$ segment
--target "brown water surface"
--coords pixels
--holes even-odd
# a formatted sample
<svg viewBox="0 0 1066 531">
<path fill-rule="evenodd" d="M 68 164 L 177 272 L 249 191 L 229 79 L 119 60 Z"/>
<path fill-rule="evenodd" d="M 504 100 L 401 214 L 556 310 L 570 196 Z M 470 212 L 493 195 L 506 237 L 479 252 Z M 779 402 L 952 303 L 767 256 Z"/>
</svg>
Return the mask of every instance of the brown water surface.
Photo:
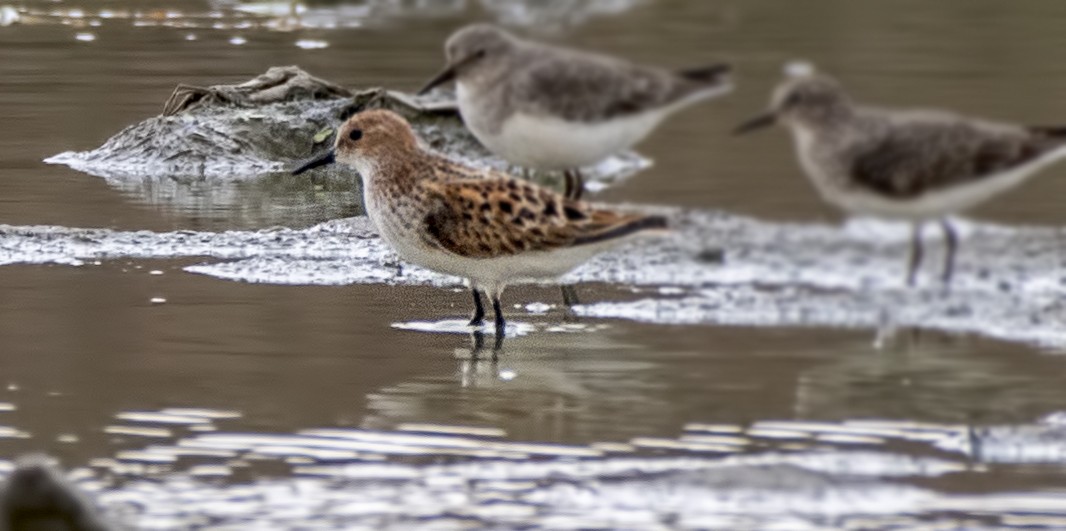
<svg viewBox="0 0 1066 531">
<path fill-rule="evenodd" d="M 314 428 L 395 429 L 408 422 L 501 428 L 510 440 L 576 444 L 679 437 L 688 423 L 747 425 L 767 420 L 892 419 L 946 424 L 1025 425 L 1066 409 L 1066 357 L 1029 346 L 910 330 L 881 350 L 869 331 L 640 324 L 621 320 L 593 321 L 594 331 L 532 334 L 508 340 L 497 361 L 471 360 L 466 336 L 396 330 L 393 323 L 463 316 L 468 310 L 467 293 L 428 287 L 365 285 L 345 287 L 277 286 L 236 283 L 182 272 L 192 261 L 114 260 L 79 267 L 19 265 L 0 268 L 0 401 L 15 405 L 0 421 L 26 433 L 26 438 L 0 439 L 0 458 L 35 449 L 57 454 L 69 467 L 173 438 L 107 433 L 119 413 L 181 407 L 240 412 L 225 431 L 287 433 Z M 546 39 L 677 67 L 727 59 L 739 65 L 737 93 L 692 109 L 669 121 L 638 150 L 656 161 L 654 167 L 601 195 L 606 200 L 719 209 L 774 220 L 836 221 L 839 215 L 820 201 L 795 165 L 789 141 L 781 130 L 741 139 L 729 136 L 730 127 L 763 108 L 784 61 L 806 57 L 838 76 L 858 99 L 890 105 L 946 107 L 990 117 L 1040 124 L 1066 123 L 1066 4 L 1056 0 L 865 1 L 664 1 L 639 3 L 622 13 L 539 34 Z M 130 19 L 103 19 L 99 28 L 64 25 L 62 15 L 0 29 L 0 223 L 142 230 L 229 230 L 285 225 L 303 228 L 332 216 L 301 193 L 270 192 L 263 201 L 235 208 L 197 201 L 195 186 L 176 201 L 40 162 L 59 151 L 93 148 L 122 128 L 157 113 L 174 85 L 240 82 L 274 65 L 293 64 L 343 85 L 415 89 L 441 65 L 440 43 L 457 25 L 485 17 L 477 7 L 439 16 L 403 13 L 348 29 L 191 29 L 135 26 Z M 1066 167 L 1061 165 L 971 215 L 1005 224 L 1062 225 Z M 1010 463 L 940 478 L 934 487 L 949 492 L 1062 487 L 1055 474 L 1065 461 L 1052 459 L 1026 467 Z M 190 21 L 211 10 L 206 4 L 171 2 L 30 2 L 31 9 L 177 9 Z M 530 287 L 507 292 L 512 302 L 556 302 L 556 290 Z M 625 297 L 617 286 L 586 286 L 582 298 Z M 326 49 L 304 51 L 293 44 L 303 38 L 329 41 Z M 549 325 L 562 317 L 552 311 L 521 319 Z M 913 445 L 902 453 L 938 456 L 935 450 Z M 287 477 L 288 472 L 266 469 L 259 477 Z M 92 43 L 74 39 L 82 31 L 95 34 Z M 228 43 L 235 34 L 248 39 L 242 47 Z"/>
</svg>

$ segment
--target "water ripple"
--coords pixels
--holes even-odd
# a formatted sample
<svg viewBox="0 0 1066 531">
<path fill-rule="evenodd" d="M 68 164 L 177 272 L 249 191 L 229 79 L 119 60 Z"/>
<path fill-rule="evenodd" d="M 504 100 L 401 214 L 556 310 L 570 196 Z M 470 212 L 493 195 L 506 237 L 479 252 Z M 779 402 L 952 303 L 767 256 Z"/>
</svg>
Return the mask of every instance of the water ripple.
<svg viewBox="0 0 1066 531">
<path fill-rule="evenodd" d="M 676 439 L 640 437 L 628 441 L 567 445 L 508 440 L 504 431 L 489 427 L 410 424 L 393 431 L 321 428 L 286 434 L 220 432 L 203 434 L 187 431 L 171 441 L 118 451 L 113 458 L 93 459 L 90 468 L 74 470 L 68 478 L 93 495 L 110 519 L 136 529 L 179 529 L 210 525 L 213 529 L 272 528 L 422 529 L 535 527 L 549 529 L 622 528 L 700 529 L 723 526 L 740 529 L 905 528 L 935 525 L 976 529 L 1056 525 L 1066 520 L 1066 501 L 1054 491 L 947 492 L 914 484 L 916 480 L 958 475 L 979 476 L 989 472 L 981 463 L 1066 462 L 1063 413 L 1055 413 L 1031 425 L 982 427 L 876 419 L 854 419 L 842 421 L 770 420 L 744 425 L 691 423 Z M 237 413 L 189 409 L 124 412 L 115 416 L 140 425 L 183 429 L 192 417 L 226 422 Z M 291 477 L 278 480 L 257 471 L 248 480 L 247 472 L 274 461 L 289 467 Z M 900 442 L 920 445 L 900 454 Z M 0 472 L 10 473 L 12 465 L 0 461 Z"/>
</svg>

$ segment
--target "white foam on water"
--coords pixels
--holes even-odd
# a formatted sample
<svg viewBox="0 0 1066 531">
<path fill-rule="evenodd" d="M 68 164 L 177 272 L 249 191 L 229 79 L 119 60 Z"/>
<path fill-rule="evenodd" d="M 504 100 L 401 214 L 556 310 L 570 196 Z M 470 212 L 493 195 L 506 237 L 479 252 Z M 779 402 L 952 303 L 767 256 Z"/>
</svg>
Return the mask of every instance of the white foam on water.
<svg viewBox="0 0 1066 531">
<path fill-rule="evenodd" d="M 5 5 L 0 7 L 0 27 L 13 25 L 21 20 L 20 12 L 12 6 Z"/>
<path fill-rule="evenodd" d="M 523 307 L 528 312 L 535 315 L 540 315 L 545 314 L 552 310 L 555 306 L 540 302 L 536 302 L 534 303 L 530 303 L 523 306 L 519 305 L 519 307 Z"/>
<path fill-rule="evenodd" d="M 469 319 L 461 320 L 450 319 L 438 321 L 416 321 L 393 323 L 392 328 L 430 333 L 453 334 L 469 334 L 476 330 L 494 336 L 495 330 L 491 323 L 486 324 L 479 327 L 473 327 L 469 325 Z M 531 323 L 508 321 L 506 325 L 505 334 L 509 337 L 521 337 L 531 333 L 538 328 Z"/>
<path fill-rule="evenodd" d="M 322 40 L 302 39 L 296 41 L 295 44 L 297 47 L 306 50 L 313 50 L 324 49 L 329 47 L 329 42 Z"/>
<path fill-rule="evenodd" d="M 131 422 L 138 422 L 183 425 L 200 424 L 205 422 L 204 418 L 199 416 L 185 415 L 147 411 L 129 411 L 127 412 L 121 412 L 115 415 L 115 419 Z"/>
</svg>

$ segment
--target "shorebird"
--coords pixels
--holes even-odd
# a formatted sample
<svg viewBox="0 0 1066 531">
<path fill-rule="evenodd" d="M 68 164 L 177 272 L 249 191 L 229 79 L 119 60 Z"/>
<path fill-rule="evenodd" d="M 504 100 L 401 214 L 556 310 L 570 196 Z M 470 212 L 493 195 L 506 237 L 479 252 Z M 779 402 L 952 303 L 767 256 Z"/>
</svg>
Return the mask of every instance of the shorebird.
<svg viewBox="0 0 1066 531">
<path fill-rule="evenodd" d="M 803 62 L 786 66 L 786 79 L 774 90 L 769 110 L 737 127 L 735 134 L 741 134 L 781 122 L 792 132 L 800 164 L 823 199 L 849 213 L 909 221 L 911 225 L 911 247 L 906 280 L 912 286 L 923 255 L 921 233 L 924 223 L 936 221 L 942 228 L 946 249 L 941 279 L 946 284 L 951 282 L 958 239 L 948 217 L 974 207 L 1016 185 L 1066 155 L 1066 127 L 1023 126 L 967 117 L 940 110 L 889 110 L 855 104 L 838 82 Z"/>
<path fill-rule="evenodd" d="M 391 111 L 373 110 L 354 115 L 339 129 L 333 149 L 301 165 L 293 171 L 294 176 L 316 167 L 339 162 L 357 170 L 362 179 L 365 210 L 381 235 L 403 260 L 438 272 L 467 279 L 473 293 L 474 313 L 469 325 L 480 326 L 486 316 L 480 292 L 489 296 L 495 316 L 496 345 L 500 345 L 506 329 L 500 301 L 501 293 L 508 284 L 553 281 L 608 249 L 653 231 L 666 229 L 667 221 L 662 216 L 616 212 L 566 198 L 554 192 L 499 172 L 468 167 L 421 148 L 415 133 L 404 119 Z"/>
<path fill-rule="evenodd" d="M 492 25 L 478 24 L 459 29 L 445 42 L 446 66 L 419 91 L 420 95 L 452 79 L 456 80 L 459 110 L 468 128 L 489 150 L 513 164 L 529 169 L 565 171 L 567 197 L 579 200 L 585 187 L 579 169 L 637 144 L 670 115 L 690 105 L 731 91 L 727 65 L 721 64 L 680 71 L 638 65 L 617 58 L 524 40 Z"/>
</svg>

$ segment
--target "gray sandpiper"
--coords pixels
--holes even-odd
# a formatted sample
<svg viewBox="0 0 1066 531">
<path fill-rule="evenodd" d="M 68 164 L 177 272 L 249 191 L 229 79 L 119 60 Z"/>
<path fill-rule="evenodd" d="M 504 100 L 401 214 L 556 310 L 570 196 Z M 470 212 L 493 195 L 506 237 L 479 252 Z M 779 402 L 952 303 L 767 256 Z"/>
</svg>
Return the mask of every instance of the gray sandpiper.
<svg viewBox="0 0 1066 531">
<path fill-rule="evenodd" d="M 732 89 L 726 63 L 679 71 L 636 64 L 610 56 L 558 47 L 522 39 L 489 24 L 474 24 L 456 31 L 445 43 L 446 67 L 426 84 L 420 94 L 449 81 L 456 80 L 458 105 L 465 123 L 483 145 L 512 164 L 532 169 L 566 172 L 567 198 L 580 199 L 584 188 L 579 168 L 598 162 L 641 141 L 668 116 L 699 101 L 726 94 Z"/>
<path fill-rule="evenodd" d="M 906 280 L 912 286 L 922 258 L 921 229 L 926 222 L 936 221 L 942 227 L 946 249 L 941 281 L 950 284 L 958 240 L 948 217 L 974 207 L 1015 186 L 1066 155 L 1066 127 L 1024 126 L 966 117 L 939 110 L 889 110 L 855 104 L 835 79 L 818 72 L 808 63 L 792 63 L 786 67 L 786 79 L 774 90 L 769 110 L 737 127 L 737 135 L 782 122 L 792 132 L 800 164 L 823 199 L 849 213 L 911 222 L 911 248 Z"/>
</svg>

